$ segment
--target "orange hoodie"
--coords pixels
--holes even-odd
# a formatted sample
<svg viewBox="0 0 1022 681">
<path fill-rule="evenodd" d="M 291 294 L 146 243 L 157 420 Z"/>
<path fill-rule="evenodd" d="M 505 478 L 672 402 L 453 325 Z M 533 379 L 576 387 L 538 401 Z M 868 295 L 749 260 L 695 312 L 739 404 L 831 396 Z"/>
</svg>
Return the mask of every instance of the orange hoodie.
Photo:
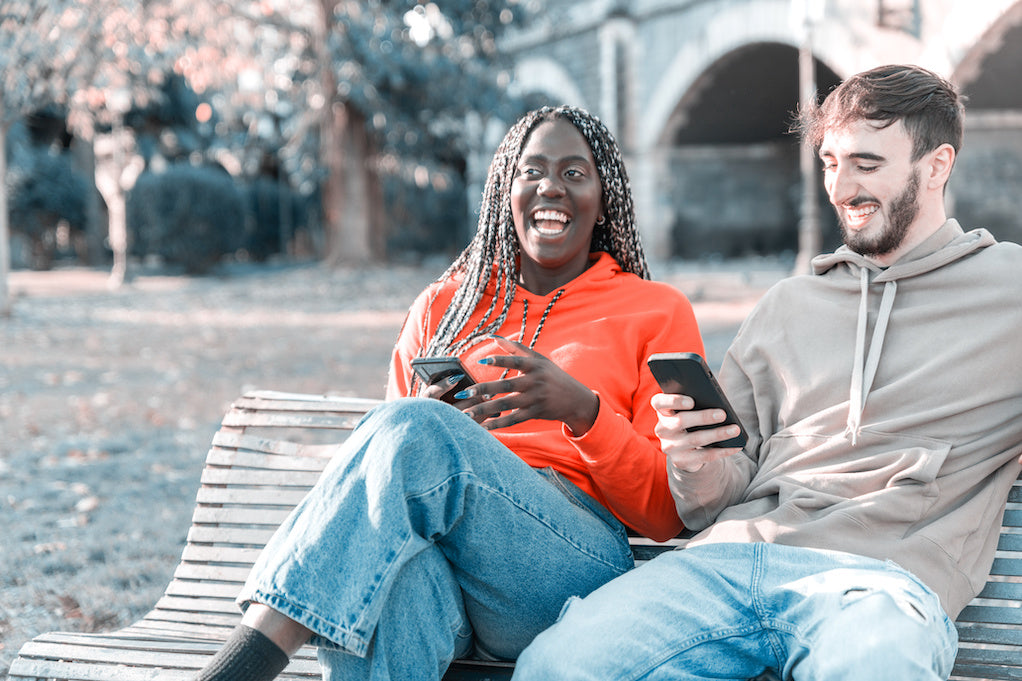
<svg viewBox="0 0 1022 681">
<path fill-rule="evenodd" d="M 519 287 L 500 335 L 520 339 L 528 346 L 547 307 L 550 311 L 533 347 L 599 395 L 600 409 L 592 429 L 578 438 L 558 421 L 532 420 L 493 432 L 494 436 L 534 468 L 552 467 L 611 510 L 619 520 L 644 536 L 663 541 L 683 529 L 667 484 L 666 463 L 653 430 L 657 420 L 649 399 L 660 390 L 644 362 L 651 353 L 671 351 L 705 353 L 691 305 L 684 295 L 668 284 L 652 282 L 623 271 L 609 254 L 599 253 L 590 268 L 563 287 L 562 295 L 549 307 L 557 292 L 538 297 Z M 409 395 L 413 374 L 409 363 L 427 343 L 453 296 L 458 283 L 450 280 L 431 285 L 413 302 L 392 357 L 387 394 L 388 400 Z M 480 381 L 497 378 L 484 373 L 495 369 L 465 360 L 466 370 Z M 488 306 L 489 299 L 484 297 L 464 329 L 472 330 Z M 465 354 L 475 359 L 490 354 L 508 354 L 493 347 L 492 352 L 475 344 Z M 528 301 L 525 330 L 522 334 L 523 301 Z"/>
</svg>

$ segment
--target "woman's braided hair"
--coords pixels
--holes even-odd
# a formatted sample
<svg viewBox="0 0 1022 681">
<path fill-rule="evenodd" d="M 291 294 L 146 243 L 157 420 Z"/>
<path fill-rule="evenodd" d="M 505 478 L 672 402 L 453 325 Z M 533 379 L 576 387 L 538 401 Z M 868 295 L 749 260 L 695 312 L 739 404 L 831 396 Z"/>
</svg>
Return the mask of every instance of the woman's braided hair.
<svg viewBox="0 0 1022 681">
<path fill-rule="evenodd" d="M 507 133 L 491 161 L 483 194 L 477 230 L 471 242 L 437 281 L 460 275 L 462 280 L 423 354 L 427 356 L 456 355 L 475 339 L 498 330 L 505 321 L 516 292 L 519 279 L 519 245 L 511 211 L 511 187 L 522 152 L 532 131 L 541 123 L 561 119 L 570 122 L 587 140 L 601 181 L 604 223 L 594 225 L 590 251 L 607 251 L 624 270 L 648 280 L 649 272 L 636 225 L 631 188 L 617 142 L 601 121 L 583 109 L 567 106 L 537 108 L 523 116 Z M 488 286 L 494 293 L 484 317 L 462 341 L 454 342 L 483 298 Z"/>
</svg>

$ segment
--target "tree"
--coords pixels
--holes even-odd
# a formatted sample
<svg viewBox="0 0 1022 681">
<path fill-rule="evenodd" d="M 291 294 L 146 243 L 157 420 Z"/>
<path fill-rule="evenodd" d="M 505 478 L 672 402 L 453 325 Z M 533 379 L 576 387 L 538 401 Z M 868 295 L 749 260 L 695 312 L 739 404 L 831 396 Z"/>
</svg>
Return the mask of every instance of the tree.
<svg viewBox="0 0 1022 681">
<path fill-rule="evenodd" d="M 324 110 L 322 158 L 329 170 L 324 191 L 324 216 L 329 262 L 357 262 L 383 256 L 385 234 L 380 179 L 381 167 L 400 168 L 411 159 L 421 167 L 459 163 L 468 154 L 471 142 L 462 131 L 468 114 L 505 117 L 514 106 L 505 93 L 507 78 L 496 41 L 502 31 L 524 20 L 525 10 L 517 0 L 452 0 L 440 6 L 432 2 L 397 2 L 385 0 L 322 0 L 324 29 L 319 45 L 332 69 L 322 76 L 328 103 Z"/>
</svg>

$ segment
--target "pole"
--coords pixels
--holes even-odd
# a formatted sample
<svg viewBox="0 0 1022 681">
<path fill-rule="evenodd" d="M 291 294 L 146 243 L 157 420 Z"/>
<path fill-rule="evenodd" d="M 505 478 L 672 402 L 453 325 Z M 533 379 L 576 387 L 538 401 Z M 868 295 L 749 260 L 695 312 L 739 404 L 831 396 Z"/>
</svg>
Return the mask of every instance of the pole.
<svg viewBox="0 0 1022 681">
<path fill-rule="evenodd" d="M 800 144 L 801 203 L 800 212 L 798 253 L 795 265 L 795 274 L 810 274 L 810 260 L 822 250 L 822 240 L 817 197 L 818 191 L 818 168 L 813 147 L 803 139 Z M 804 22 L 798 60 L 799 82 L 799 105 L 801 111 L 816 105 L 816 82 L 812 43 L 812 21 L 809 10 L 803 16 Z"/>
</svg>

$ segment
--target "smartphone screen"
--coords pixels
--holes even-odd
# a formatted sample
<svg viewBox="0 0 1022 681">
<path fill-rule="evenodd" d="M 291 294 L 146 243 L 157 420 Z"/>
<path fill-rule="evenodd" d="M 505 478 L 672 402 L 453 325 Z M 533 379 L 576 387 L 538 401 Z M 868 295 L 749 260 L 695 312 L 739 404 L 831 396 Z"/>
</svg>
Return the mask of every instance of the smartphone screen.
<svg viewBox="0 0 1022 681">
<path fill-rule="evenodd" d="M 722 424 L 695 427 L 691 430 L 698 430 L 718 427 L 722 425 L 738 425 L 741 433 L 736 437 L 709 445 L 713 447 L 744 447 L 747 441 L 747 434 L 715 377 L 700 355 L 693 353 L 658 353 L 650 356 L 646 362 L 664 393 L 689 395 L 695 402 L 695 409 L 722 409 L 728 416 Z"/>
</svg>

